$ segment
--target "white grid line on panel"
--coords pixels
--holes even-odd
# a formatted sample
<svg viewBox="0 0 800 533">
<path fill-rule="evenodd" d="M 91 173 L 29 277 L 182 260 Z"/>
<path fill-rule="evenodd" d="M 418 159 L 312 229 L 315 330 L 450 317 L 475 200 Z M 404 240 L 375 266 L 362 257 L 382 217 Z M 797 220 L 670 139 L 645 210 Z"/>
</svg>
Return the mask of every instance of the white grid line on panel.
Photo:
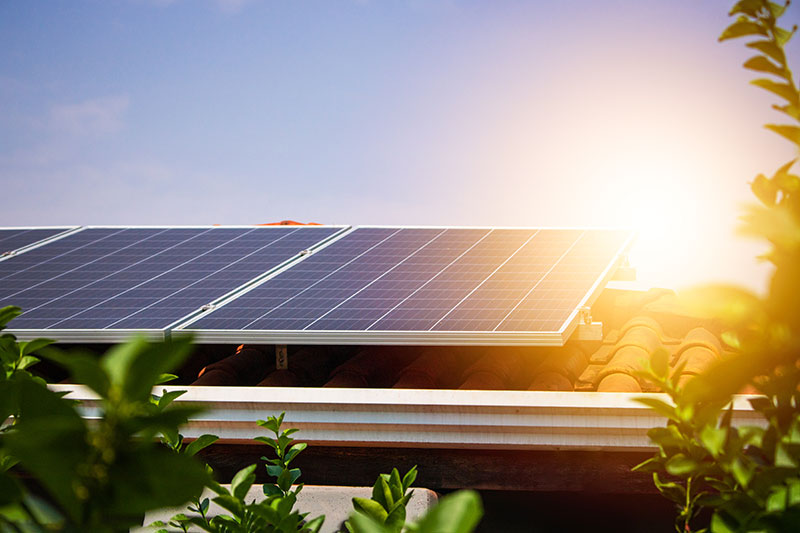
<svg viewBox="0 0 800 533">
<path fill-rule="evenodd" d="M 283 235 L 246 255 L 244 255 L 235 261 L 204 276 L 183 287 L 174 291 L 150 304 L 137 310 L 122 318 L 110 324 L 103 329 L 113 328 L 114 325 L 158 304 L 171 297 L 212 276 L 221 272 L 227 268 L 231 267 L 237 263 L 244 260 L 281 240 L 298 231 L 298 228 Z M 217 249 L 227 245 L 238 239 L 240 239 L 256 230 L 254 228 L 249 231 L 240 235 L 235 238 L 218 245 L 211 249 L 160 274 L 152 279 L 155 279 L 193 261 L 198 258 L 210 253 Z M 127 290 L 134 289 L 152 280 L 148 280 Z"/>
<path fill-rule="evenodd" d="M 108 274 L 100 278 L 92 280 L 56 298 L 51 299 L 44 303 L 26 310 L 29 312 L 64 298 L 74 293 L 84 289 L 99 281 L 101 281 L 135 266 L 167 251 L 183 244 L 206 233 L 211 230 L 206 231 L 184 240 L 156 253 Z M 116 250 L 89 262 L 74 268 L 69 271 L 60 273 L 59 275 L 39 283 L 33 286 L 34 287 L 52 280 L 96 262 L 100 260 L 118 253 L 160 235 L 168 230 L 166 229 Z M 86 308 L 76 313 L 52 324 L 47 328 L 52 328 L 58 324 L 83 312 L 94 307 Z M 123 292 L 110 299 L 115 298 L 127 291 Z"/>
<path fill-rule="evenodd" d="M 446 270 L 491 234 L 494 230 L 490 229 L 479 239 L 460 254 L 433 276 L 399 302 L 371 324 L 364 329 L 369 330 L 375 325 L 408 300 L 434 280 Z"/>
<path fill-rule="evenodd" d="M 184 286 L 142 308 L 137 310 L 107 326 L 103 329 L 111 328 L 116 324 L 133 316 L 169 298 L 222 271 L 269 247 L 299 230 L 299 227 L 259 248 L 220 268 L 194 281 L 188 285 Z M 146 280 L 135 286 L 112 298 L 107 299 L 106 301 L 112 300 L 117 297 L 144 284 L 200 258 L 249 234 L 257 230 L 254 228 L 236 237 L 218 245 L 166 271 L 161 273 L 150 280 Z"/>
<path fill-rule="evenodd" d="M 397 263 L 351 295 L 343 300 L 307 325 L 302 330 L 306 330 L 314 324 L 341 306 L 388 274 L 411 258 L 444 234 L 448 230 L 441 230 L 438 234 Z"/>
<path fill-rule="evenodd" d="M 496 331 L 527 298 L 556 267 L 584 236 L 586 231 L 583 231 L 567 249 L 542 277 L 538 280 L 534 286 L 529 289 L 526 293 L 517 303 L 495 327 L 492 331 Z"/>
<path fill-rule="evenodd" d="M 521 245 L 507 258 L 499 265 L 483 280 L 466 295 L 431 326 L 428 331 L 432 330 L 456 309 L 460 305 L 465 301 L 476 291 L 483 285 L 506 264 L 541 231 L 537 230 Z"/>
<path fill-rule="evenodd" d="M 117 234 L 125 230 L 120 230 L 103 237 L 87 243 L 76 248 L 73 248 L 67 251 L 20 270 L 16 270 L 6 276 L 0 278 L 2 280 L 14 275 L 21 273 L 50 262 L 99 242 L 100 242 Z M 27 287 L 25 290 L 32 288 L 56 278 L 51 278 L 41 282 L 38 284 L 31 287 Z M 79 266 L 67 272 L 62 273 L 58 276 L 74 271 L 81 267 Z M 15 296 L 18 292 L 10 296 Z"/>
<path fill-rule="evenodd" d="M 35 230 L 31 228 L 30 229 L 8 230 L 3 230 L 13 232 L 7 236 L 0 239 L 0 246 L 4 241 L 18 237 Z"/>
<path fill-rule="evenodd" d="M 35 284 L 18 291 L 8 296 L 8 298 L 13 298 L 21 293 L 35 288 L 43 284 L 57 279 L 108 257 L 112 255 L 158 235 L 167 230 L 163 230 L 146 238 L 128 245 L 123 248 L 115 250 L 86 263 L 83 263 L 67 271 L 61 272 L 56 275 L 43 280 Z M 48 259 L 24 269 L 14 272 L 7 277 L 24 272 L 41 265 L 48 263 L 53 260 L 67 255 L 73 252 L 115 236 L 121 232 L 116 232 L 90 242 Z M 48 302 L 57 300 L 80 289 L 80 287 Z M 40 305 L 26 310 L 28 312 L 38 308 L 45 304 Z"/>
<path fill-rule="evenodd" d="M 50 236 L 41 239 L 13 250 L 13 254 L 4 256 L 0 256 L 0 262 L 11 259 L 18 256 L 68 236 L 78 233 L 84 229 L 83 227 L 77 226 L 75 227 L 52 227 L 30 228 L 24 228 L 33 230 L 42 229 L 61 229 L 62 231 Z M 13 228 L 4 228 L 7 229 L 15 229 Z"/>
<path fill-rule="evenodd" d="M 271 309 L 265 313 L 246 324 L 240 329 L 245 330 L 251 325 L 267 316 L 274 311 L 282 307 L 299 296 L 336 273 L 345 267 L 352 263 L 378 246 L 382 244 L 400 232 L 403 228 L 400 228 L 366 250 L 359 254 L 349 261 L 343 264 L 337 268 L 286 300 L 279 305 Z"/>
<path fill-rule="evenodd" d="M 183 317 L 169 325 L 167 329 L 179 331 L 185 329 L 219 309 L 235 301 L 240 297 L 256 289 L 281 273 L 303 262 L 314 254 L 299 255 L 296 254 L 273 269 L 231 290 L 213 301 L 214 307 L 200 312 Z M 351 227 L 341 226 L 337 232 L 310 247 L 312 251 L 316 253 L 336 242 L 355 230 Z M 339 227 L 327 225 L 318 227 Z"/>
</svg>

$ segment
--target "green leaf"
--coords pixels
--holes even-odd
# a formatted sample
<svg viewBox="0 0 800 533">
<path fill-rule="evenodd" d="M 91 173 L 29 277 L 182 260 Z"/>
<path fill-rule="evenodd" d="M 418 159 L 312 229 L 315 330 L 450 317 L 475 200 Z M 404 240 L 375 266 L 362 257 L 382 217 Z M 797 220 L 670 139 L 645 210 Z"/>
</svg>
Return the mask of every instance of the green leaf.
<svg viewBox="0 0 800 533">
<path fill-rule="evenodd" d="M 231 512 L 235 516 L 239 517 L 243 515 L 244 511 L 244 505 L 240 499 L 230 495 L 221 495 L 214 498 L 213 502 Z M 227 518 L 221 515 L 213 518 L 214 520 Z"/>
<path fill-rule="evenodd" d="M 307 530 L 310 533 L 318 533 L 324 523 L 325 515 L 321 515 L 317 517 L 306 522 L 304 532 Z"/>
<path fill-rule="evenodd" d="M 380 523 L 376 522 L 375 520 L 364 514 L 358 513 L 352 513 L 349 519 L 349 525 L 355 533 L 392 533 Z"/>
<path fill-rule="evenodd" d="M 669 425 L 666 427 L 661 427 L 651 428 L 647 433 L 648 437 L 662 448 L 676 447 L 685 449 L 687 446 L 687 438 L 682 435 L 675 425 Z"/>
<path fill-rule="evenodd" d="M 283 471 L 284 470 L 282 466 L 278 465 L 266 465 L 267 474 L 273 477 L 277 477 L 280 476 Z"/>
<path fill-rule="evenodd" d="M 26 342 L 20 343 L 21 353 L 24 356 L 35 352 L 48 345 L 55 343 L 56 341 L 50 339 L 40 338 Z"/>
<path fill-rule="evenodd" d="M 781 48 L 771 41 L 767 40 L 763 40 L 761 41 L 755 41 L 745 44 L 749 47 L 760 51 L 775 60 L 778 64 L 782 65 L 786 64 L 785 54 Z"/>
<path fill-rule="evenodd" d="M 766 30 L 758 24 L 744 20 L 738 20 L 725 29 L 717 40 L 722 41 L 747 35 L 760 35 L 767 36 L 768 34 Z"/>
<path fill-rule="evenodd" d="M 710 426 L 704 426 L 700 432 L 700 440 L 706 448 L 714 457 L 718 457 L 722 451 L 727 437 L 727 428 L 717 428 Z"/>
<path fill-rule="evenodd" d="M 780 18 L 784 13 L 789 4 L 788 1 L 783 4 L 780 4 L 775 2 L 767 1 L 766 4 L 773 18 L 776 19 Z"/>
<path fill-rule="evenodd" d="M 191 350 L 191 338 L 185 337 L 162 343 L 152 344 L 140 337 L 113 348 L 102 358 L 101 363 L 107 374 L 112 385 L 120 387 L 125 398 L 132 401 L 145 400 L 150 394 L 152 389 L 163 373 L 177 367 L 188 355 Z"/>
<path fill-rule="evenodd" d="M 164 390 L 162 396 L 158 400 L 157 404 L 159 409 L 162 410 L 164 409 L 176 399 L 181 396 L 187 392 L 186 390 L 182 390 L 168 391 Z"/>
<path fill-rule="evenodd" d="M 676 454 L 669 459 L 666 464 L 665 467 L 669 474 L 680 477 L 689 476 L 698 472 L 700 464 L 695 460 L 683 454 Z"/>
<path fill-rule="evenodd" d="M 209 434 L 203 434 L 186 446 L 184 453 L 189 456 L 193 456 L 203 449 L 209 446 L 218 440 L 220 438 L 218 436 Z"/>
<path fill-rule="evenodd" d="M 382 498 L 375 500 L 382 503 L 387 510 L 393 506 L 395 501 L 392 492 L 391 488 L 386 478 L 382 475 L 378 477 L 378 482 L 380 485 L 380 489 L 382 494 Z"/>
<path fill-rule="evenodd" d="M 41 354 L 44 358 L 48 359 L 66 368 L 77 383 L 86 385 L 103 398 L 107 398 L 109 392 L 110 382 L 108 377 L 104 370 L 95 356 L 82 353 L 65 353 L 49 350 Z"/>
<path fill-rule="evenodd" d="M 784 68 L 775 64 L 764 56 L 758 55 L 750 58 L 743 65 L 744 67 L 755 71 L 769 73 L 780 77 L 784 79 L 788 79 Z"/>
<path fill-rule="evenodd" d="M 389 514 L 384 523 L 385 526 L 390 530 L 396 533 L 401 533 L 406 521 L 406 506 L 404 502 L 402 505 L 396 505 L 394 509 Z"/>
<path fill-rule="evenodd" d="M 778 45 L 783 46 L 789 41 L 794 33 L 795 29 L 790 31 L 780 27 L 776 26 L 774 29 L 775 39 Z"/>
<path fill-rule="evenodd" d="M 659 477 L 658 472 L 653 472 L 653 478 L 654 484 L 659 492 L 666 498 L 679 504 L 685 503 L 686 495 L 686 489 L 681 485 L 674 482 L 662 482 Z"/>
<path fill-rule="evenodd" d="M 482 504 L 477 492 L 469 490 L 461 490 L 443 497 L 438 504 L 425 514 L 418 522 L 418 533 L 467 533 L 472 531 L 478 524 L 483 514 Z"/>
<path fill-rule="evenodd" d="M 739 485 L 744 488 L 747 488 L 754 474 L 754 467 L 750 461 L 743 457 L 737 457 L 731 464 L 731 470 L 734 477 Z"/>
<path fill-rule="evenodd" d="M 163 447 L 148 446 L 129 451 L 119 450 L 109 473 L 114 489 L 113 493 L 106 494 L 107 501 L 104 505 L 109 514 L 123 516 L 136 515 L 150 509 L 179 506 L 200 496 L 202 489 L 210 480 L 203 465 L 193 458 L 181 454 L 177 454 Z"/>
<path fill-rule="evenodd" d="M 307 447 L 307 443 L 295 443 L 291 448 L 285 455 L 284 460 L 287 465 L 301 452 Z"/>
<path fill-rule="evenodd" d="M 681 421 L 679 416 L 677 415 L 675 407 L 668 404 L 661 400 L 654 398 L 643 397 L 639 398 L 634 398 L 635 401 L 649 407 L 661 415 L 669 419 L 679 422 Z"/>
<path fill-rule="evenodd" d="M 19 361 L 17 368 L 20 370 L 24 370 L 37 363 L 41 360 L 34 356 L 23 356 Z"/>
<path fill-rule="evenodd" d="M 774 463 L 776 467 L 782 467 L 795 469 L 799 466 L 785 445 L 780 441 L 776 446 Z"/>
<path fill-rule="evenodd" d="M 402 499 L 404 494 L 403 488 L 402 481 L 399 475 L 397 468 L 393 468 L 390 474 L 390 479 L 388 484 L 390 488 L 392 494 L 392 498 L 394 502 L 396 502 Z"/>
<path fill-rule="evenodd" d="M 255 470 L 258 464 L 252 464 L 236 473 L 231 483 L 231 492 L 236 499 L 243 500 L 255 480 Z"/>
<path fill-rule="evenodd" d="M 769 207 L 775 205 L 777 199 L 778 189 L 777 185 L 771 180 L 762 174 L 759 174 L 751 184 L 751 190 L 760 201 L 765 205 Z"/>
<path fill-rule="evenodd" d="M 635 466 L 630 470 L 640 472 L 645 472 L 650 473 L 662 470 L 663 468 L 662 462 L 656 457 L 652 457 Z"/>
<path fill-rule="evenodd" d="M 158 385 L 163 384 L 172 381 L 178 378 L 178 376 L 174 374 L 168 373 L 161 373 L 163 374 L 159 375 L 155 382 L 155 385 Z"/>
<path fill-rule="evenodd" d="M 782 136 L 788 140 L 799 146 L 800 146 L 800 127 L 785 125 L 780 125 L 768 124 L 764 127 Z"/>
<path fill-rule="evenodd" d="M 22 308 L 15 306 L 7 306 L 0 309 L 0 330 L 4 329 L 7 324 L 22 313 Z"/>
<path fill-rule="evenodd" d="M 404 492 L 413 484 L 416 479 L 417 475 L 417 468 L 415 464 L 404 476 L 402 482 Z"/>
<path fill-rule="evenodd" d="M 750 81 L 750 83 L 775 94 L 788 101 L 790 104 L 797 105 L 798 101 L 798 95 L 791 85 L 784 83 L 779 83 L 769 79 L 761 78 Z"/>
<path fill-rule="evenodd" d="M 379 523 L 383 524 L 389 516 L 386 510 L 379 502 L 369 499 L 355 497 L 352 499 L 354 510 L 371 517 Z"/>
<path fill-rule="evenodd" d="M 748 15 L 754 18 L 762 6 L 762 0 L 741 0 L 735 4 L 730 11 L 728 15 L 734 15 L 739 13 L 743 13 Z"/>
<path fill-rule="evenodd" d="M 277 496 L 283 495 L 283 491 L 275 485 L 269 484 L 264 484 L 262 487 L 262 492 L 266 497 Z"/>
</svg>

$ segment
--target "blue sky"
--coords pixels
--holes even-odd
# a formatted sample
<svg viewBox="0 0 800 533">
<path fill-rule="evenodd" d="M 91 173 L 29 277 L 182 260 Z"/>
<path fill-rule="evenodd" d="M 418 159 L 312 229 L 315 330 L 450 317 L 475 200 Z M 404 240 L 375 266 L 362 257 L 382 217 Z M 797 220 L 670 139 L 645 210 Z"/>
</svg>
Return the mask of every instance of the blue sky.
<svg viewBox="0 0 800 533">
<path fill-rule="evenodd" d="M 770 96 L 746 84 L 751 77 L 740 65 L 749 56 L 740 42 L 718 44 L 715 39 L 727 23 L 728 3 L 713 1 L 422 1 L 72 0 L 47 2 L 3 2 L 0 7 L 0 171 L 4 202 L 0 225 L 261 223 L 286 219 L 342 224 L 569 226 L 633 226 L 642 230 L 634 257 L 644 284 L 674 286 L 726 279 L 762 288 L 766 270 L 752 261 L 759 247 L 732 235 L 741 204 L 750 200 L 747 183 L 758 172 L 770 172 L 794 155 L 789 145 L 760 127 L 776 117 L 769 109 Z M 797 6 L 791 7 L 786 22 L 800 20 Z M 789 57 L 800 57 L 794 41 Z"/>
</svg>

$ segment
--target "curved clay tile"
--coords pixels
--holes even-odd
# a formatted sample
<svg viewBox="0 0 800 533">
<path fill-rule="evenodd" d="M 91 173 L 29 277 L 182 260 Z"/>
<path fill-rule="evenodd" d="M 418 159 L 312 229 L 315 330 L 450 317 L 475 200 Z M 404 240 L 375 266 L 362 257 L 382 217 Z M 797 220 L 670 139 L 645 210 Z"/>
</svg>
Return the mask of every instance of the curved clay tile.
<svg viewBox="0 0 800 533">
<path fill-rule="evenodd" d="M 642 369 L 642 362 L 648 360 L 653 352 L 662 347 L 662 334 L 660 326 L 654 319 L 647 317 L 636 317 L 628 322 L 623 328 L 622 333 L 613 350 L 613 355 L 604 368 L 598 372 L 597 378 L 599 382 L 597 388 L 598 392 L 642 392 L 642 387 L 634 373 Z"/>
<path fill-rule="evenodd" d="M 332 373 L 330 378 L 324 387 L 366 387 L 387 388 L 392 386 L 396 381 L 400 371 L 418 357 L 418 352 L 401 347 L 366 347 L 350 359 L 335 369 Z"/>
<path fill-rule="evenodd" d="M 597 388 L 597 392 L 628 392 L 635 393 L 642 392 L 641 386 L 637 379 L 629 375 L 620 373 L 615 373 L 603 378 Z"/>
<path fill-rule="evenodd" d="M 462 384 L 458 388 L 465 390 L 496 390 L 509 389 L 512 382 L 517 378 L 522 367 L 522 359 L 518 353 L 501 353 L 494 351 L 490 351 L 464 371 Z"/>
<path fill-rule="evenodd" d="M 399 376 L 393 387 L 398 388 L 437 389 L 447 387 L 447 382 L 452 379 L 453 375 L 459 373 L 458 365 L 461 354 L 457 348 L 448 348 L 446 349 L 431 349 L 423 350 L 419 357 L 401 371 Z"/>
<path fill-rule="evenodd" d="M 288 354 L 288 369 L 275 371 L 266 376 L 257 386 L 318 386 L 325 382 L 336 363 L 341 361 L 340 355 L 334 350 L 321 346 L 301 348 Z"/>
<path fill-rule="evenodd" d="M 263 378 L 273 361 L 268 359 L 265 353 L 260 350 L 253 348 L 241 347 L 234 354 L 203 368 L 198 377 L 191 385 L 198 386 L 205 386 L 212 385 L 225 386 L 242 385 L 246 386 L 254 385 Z"/>
<path fill-rule="evenodd" d="M 527 390 L 573 390 L 575 382 L 587 367 L 589 360 L 585 353 L 577 345 L 569 344 L 562 348 L 556 349 L 550 352 L 545 359 L 533 372 L 533 380 Z"/>
<path fill-rule="evenodd" d="M 574 382 L 561 373 L 552 371 L 547 371 L 538 374 L 528 388 L 528 390 L 537 391 L 573 391 L 573 383 Z"/>
<path fill-rule="evenodd" d="M 676 365 L 684 365 L 678 382 L 681 387 L 694 376 L 703 372 L 721 358 L 721 345 L 716 336 L 705 328 L 698 327 L 688 333 L 679 347 L 675 357 Z"/>
</svg>

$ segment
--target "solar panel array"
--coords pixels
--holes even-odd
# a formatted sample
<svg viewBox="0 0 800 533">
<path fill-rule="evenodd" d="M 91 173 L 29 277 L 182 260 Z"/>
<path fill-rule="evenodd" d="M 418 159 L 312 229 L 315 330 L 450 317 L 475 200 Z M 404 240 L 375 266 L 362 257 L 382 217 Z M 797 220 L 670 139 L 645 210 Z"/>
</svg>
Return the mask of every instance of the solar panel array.
<svg viewBox="0 0 800 533">
<path fill-rule="evenodd" d="M 336 343 L 345 333 L 350 343 L 420 343 L 444 338 L 455 344 L 470 342 L 462 333 L 479 333 L 486 342 L 506 343 L 509 334 L 522 334 L 534 341 L 551 332 L 557 340 L 574 320 L 579 307 L 587 303 L 612 273 L 631 237 L 629 232 L 612 230 L 364 227 L 345 232 L 342 227 L 298 226 L 290 227 L 120 228 L 87 228 L 0 262 L 0 305 L 19 305 L 25 312 L 12 323 L 13 328 L 58 337 L 79 330 L 81 340 L 102 339 L 105 332 L 125 330 L 190 330 L 201 338 L 237 342 L 268 342 L 272 339 Z"/>
<path fill-rule="evenodd" d="M 0 263 L 0 306 L 13 304 L 22 307 L 25 312 L 13 322 L 13 328 L 44 330 L 162 329 L 236 288 L 252 280 L 341 229 L 328 227 L 266 227 L 232 228 L 213 227 L 209 228 L 88 228 Z"/>
</svg>

